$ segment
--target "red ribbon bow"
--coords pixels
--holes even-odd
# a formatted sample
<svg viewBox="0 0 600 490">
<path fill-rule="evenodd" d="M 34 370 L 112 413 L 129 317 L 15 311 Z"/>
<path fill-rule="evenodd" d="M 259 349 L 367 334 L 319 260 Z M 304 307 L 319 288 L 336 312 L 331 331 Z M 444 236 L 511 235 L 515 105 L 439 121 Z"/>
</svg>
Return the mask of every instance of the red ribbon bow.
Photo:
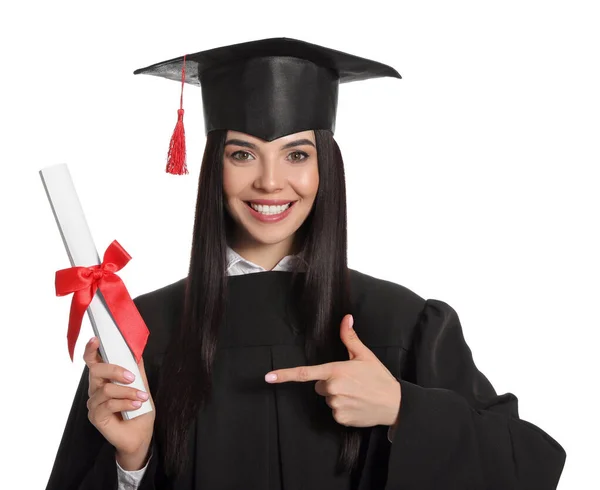
<svg viewBox="0 0 600 490">
<path fill-rule="evenodd" d="M 67 337 L 70 357 L 73 362 L 74 349 L 81 327 L 83 317 L 97 290 L 100 289 L 106 304 L 126 342 L 133 354 L 137 363 L 139 363 L 148 338 L 149 332 L 145 323 L 136 307 L 120 277 L 114 274 L 127 264 L 131 257 L 115 239 L 106 250 L 101 264 L 88 267 L 81 267 L 77 266 L 57 271 L 55 279 L 56 296 L 62 296 L 74 293 L 71 305 Z"/>
</svg>

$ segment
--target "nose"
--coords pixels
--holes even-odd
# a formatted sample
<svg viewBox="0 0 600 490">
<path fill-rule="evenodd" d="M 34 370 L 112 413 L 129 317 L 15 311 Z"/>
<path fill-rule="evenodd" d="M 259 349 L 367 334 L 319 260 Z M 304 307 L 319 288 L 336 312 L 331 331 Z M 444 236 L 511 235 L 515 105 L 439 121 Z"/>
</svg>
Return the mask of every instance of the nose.
<svg viewBox="0 0 600 490">
<path fill-rule="evenodd" d="M 285 184 L 285 177 L 281 162 L 279 162 L 277 158 L 265 158 L 260 162 L 258 174 L 254 182 L 254 187 L 269 193 L 275 192 L 282 189 Z"/>
</svg>

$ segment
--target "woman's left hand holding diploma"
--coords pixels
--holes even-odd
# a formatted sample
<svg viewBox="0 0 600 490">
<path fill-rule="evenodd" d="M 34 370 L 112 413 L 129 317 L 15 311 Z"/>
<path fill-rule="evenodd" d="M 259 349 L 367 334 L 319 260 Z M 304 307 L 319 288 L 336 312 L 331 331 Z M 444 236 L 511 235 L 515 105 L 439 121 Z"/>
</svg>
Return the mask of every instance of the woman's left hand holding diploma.
<svg viewBox="0 0 600 490">
<path fill-rule="evenodd" d="M 397 424 L 401 400 L 401 387 L 398 381 L 368 347 L 364 345 L 353 328 L 353 319 L 351 315 L 345 315 L 341 322 L 340 337 L 349 352 L 349 360 L 310 366 L 303 366 L 272 371 L 265 376 L 265 380 L 270 383 L 299 382 L 316 381 L 315 391 L 326 398 L 326 402 L 332 410 L 334 419 L 344 426 L 367 427 L 378 425 L 393 426 Z"/>
</svg>

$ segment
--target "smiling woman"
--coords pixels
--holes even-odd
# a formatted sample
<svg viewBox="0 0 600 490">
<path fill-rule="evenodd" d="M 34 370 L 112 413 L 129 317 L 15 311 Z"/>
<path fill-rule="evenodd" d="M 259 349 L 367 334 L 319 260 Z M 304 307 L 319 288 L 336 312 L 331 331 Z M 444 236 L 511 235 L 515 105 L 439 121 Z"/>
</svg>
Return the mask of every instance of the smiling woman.
<svg viewBox="0 0 600 490">
<path fill-rule="evenodd" d="M 182 280 L 134 300 L 151 333 L 140 366 L 147 394 L 122 386 L 130 381 L 121 367 L 100 362 L 97 340 L 88 344 L 84 355 L 86 364 L 48 485 L 48 490 L 121 488 L 194 490 L 256 488 L 273 490 L 463 489 L 555 489 L 567 455 L 561 445 L 540 428 L 519 418 L 517 398 L 511 393 L 499 394 L 475 365 L 456 312 L 445 302 L 423 298 L 403 286 L 365 275 L 347 267 L 346 199 L 343 157 L 333 136 L 339 83 L 385 76 L 401 77 L 391 66 L 292 39 L 268 39 L 195 53 L 136 71 L 202 86 L 207 141 L 200 173 L 189 272 Z M 125 421 L 118 412 L 135 409 L 136 400 L 156 397 L 156 411 Z"/>
<path fill-rule="evenodd" d="M 275 264 L 268 261 L 293 249 L 294 235 L 308 216 L 313 206 L 319 187 L 319 174 L 314 131 L 306 131 L 282 137 L 270 142 L 234 131 L 228 131 L 223 164 L 223 186 L 226 209 L 237 225 L 233 228 L 230 245 L 249 260 L 260 264 L 266 269 L 271 269 Z M 279 222 L 279 226 L 270 226 Z"/>
</svg>

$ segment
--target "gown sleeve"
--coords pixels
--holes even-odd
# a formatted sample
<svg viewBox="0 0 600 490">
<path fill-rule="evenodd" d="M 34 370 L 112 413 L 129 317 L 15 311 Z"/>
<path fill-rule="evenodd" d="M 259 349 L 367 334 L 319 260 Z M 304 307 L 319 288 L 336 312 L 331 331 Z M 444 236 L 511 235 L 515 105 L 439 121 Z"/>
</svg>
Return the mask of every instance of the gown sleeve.
<svg viewBox="0 0 600 490">
<path fill-rule="evenodd" d="M 457 313 L 446 303 L 435 300 L 427 300 L 415 329 L 408 355 L 405 379 L 399 379 L 401 386 L 401 401 L 398 423 L 390 450 L 386 490 L 420 490 L 446 488 L 487 490 L 528 489 L 548 490 L 556 488 L 566 459 L 566 453 L 560 444 L 538 427 L 518 417 L 518 399 L 511 393 L 497 395 L 490 382 L 475 366 L 470 349 L 465 341 Z"/>
<path fill-rule="evenodd" d="M 89 368 L 85 366 L 76 392 L 47 486 L 45 490 L 118 490 L 118 479 L 115 449 L 93 425 L 88 418 L 87 400 L 88 396 Z M 156 457 L 151 457 L 144 475 L 138 490 L 154 490 L 154 475 L 156 471 Z M 150 449 L 152 455 L 157 454 L 154 439 Z M 151 387 L 150 375 L 147 371 L 148 381 Z"/>
</svg>

